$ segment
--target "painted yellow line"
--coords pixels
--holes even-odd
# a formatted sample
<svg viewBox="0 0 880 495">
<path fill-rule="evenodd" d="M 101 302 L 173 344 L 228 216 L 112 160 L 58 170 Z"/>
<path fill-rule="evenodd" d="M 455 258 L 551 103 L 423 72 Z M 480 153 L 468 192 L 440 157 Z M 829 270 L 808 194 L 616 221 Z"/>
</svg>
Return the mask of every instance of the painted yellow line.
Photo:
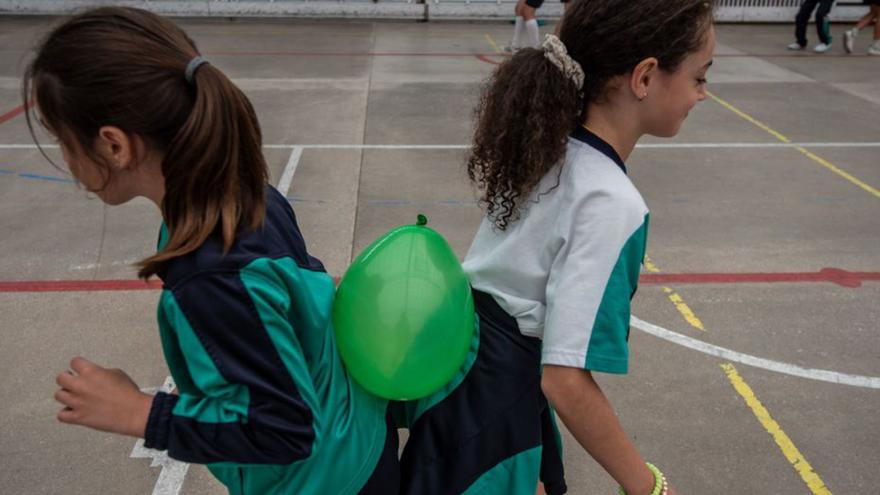
<svg viewBox="0 0 880 495">
<path fill-rule="evenodd" d="M 784 143 L 790 143 L 791 141 L 785 136 L 740 110 L 712 93 L 707 91 L 707 95 L 720 104 L 737 115 L 772 135 Z"/>
<path fill-rule="evenodd" d="M 502 51 L 498 44 L 495 41 L 490 34 L 486 33 L 485 37 L 487 41 L 497 54 L 498 53 L 502 53 Z"/>
<path fill-rule="evenodd" d="M 831 495 L 831 491 L 826 486 L 820 477 L 781 428 L 779 424 L 772 418 L 766 408 L 762 405 L 749 386 L 740 376 L 732 364 L 725 363 L 720 365 L 728 377 L 735 390 L 741 395 L 756 417 L 773 438 L 785 456 L 807 485 L 811 493 L 818 495 Z"/>
<path fill-rule="evenodd" d="M 650 259 L 646 253 L 644 261 L 644 264 L 649 273 L 658 273 L 660 272 L 659 268 L 655 265 L 653 263 Z"/>
<path fill-rule="evenodd" d="M 880 191 L 839 168 L 830 162 L 813 153 L 801 146 L 795 146 L 793 147 L 817 163 L 837 174 L 876 197 L 880 198 Z M 790 144 L 790 139 L 770 127 L 747 114 L 710 92 L 706 94 L 722 106 L 785 143 Z"/>
<path fill-rule="evenodd" d="M 880 190 L 879 190 L 856 178 L 850 174 L 842 170 L 833 164 L 800 146 L 794 147 L 803 154 L 853 183 L 876 197 L 880 198 Z"/>
<path fill-rule="evenodd" d="M 663 287 L 664 291 L 684 319 L 692 326 L 702 331 L 706 331 L 702 323 L 699 319 L 678 294 L 674 292 L 672 288 L 668 287 Z M 660 273 L 660 269 L 653 263 L 647 254 L 646 254 L 643 261 L 646 269 L 652 273 Z"/>
<path fill-rule="evenodd" d="M 662 289 L 668 294 L 668 297 L 685 320 L 693 327 L 705 332 L 705 328 L 701 321 L 677 293 L 667 286 Z"/>
</svg>

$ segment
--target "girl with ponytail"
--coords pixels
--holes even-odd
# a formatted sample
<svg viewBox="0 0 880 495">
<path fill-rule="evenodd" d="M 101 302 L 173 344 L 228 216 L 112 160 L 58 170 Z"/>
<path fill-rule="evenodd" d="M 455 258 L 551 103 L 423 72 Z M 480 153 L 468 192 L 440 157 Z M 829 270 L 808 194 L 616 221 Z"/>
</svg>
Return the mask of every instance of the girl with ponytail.
<svg viewBox="0 0 880 495">
<path fill-rule="evenodd" d="M 481 190 L 486 214 L 463 264 L 474 290 L 480 325 L 478 349 L 459 382 L 415 410 L 412 430 L 401 460 L 403 492 L 422 495 L 464 493 L 532 495 L 540 478 L 548 495 L 566 493 L 554 416 L 554 410 L 580 445 L 620 484 L 622 494 L 637 495 L 675 493 L 657 468 L 643 461 L 591 373 L 627 373 L 630 299 L 634 295 L 645 250 L 649 214 L 642 197 L 627 176 L 625 162 L 642 135 L 673 137 L 694 105 L 705 98 L 706 72 L 711 64 L 715 44 L 711 0 L 577 0 L 567 12 L 558 38 L 549 34 L 540 48 L 522 48 L 496 70 L 485 88 L 476 112 L 476 127 L 467 173 Z"/>
<path fill-rule="evenodd" d="M 158 276 L 164 283 L 158 310 L 158 324 L 166 360 L 177 387 L 177 394 L 144 394 L 122 370 L 105 368 L 77 356 L 57 378 L 60 421 L 145 439 L 145 446 L 165 451 L 180 461 L 205 464 L 233 494 L 396 494 L 398 489 L 397 435 L 386 416 L 387 403 L 366 393 L 346 375 L 335 348 L 330 320 L 335 285 L 319 261 L 308 254 L 293 211 L 285 198 L 267 183 L 268 174 L 255 112 L 247 98 L 221 71 L 201 57 L 193 41 L 172 22 L 140 9 L 99 7 L 66 20 L 45 38 L 24 76 L 23 98 L 34 101 L 39 123 L 58 139 L 64 159 L 76 180 L 107 204 L 118 205 L 140 196 L 154 202 L 163 216 L 157 252 L 139 263 L 140 277 Z M 34 133 L 33 118 L 28 114 L 28 125 Z"/>
</svg>

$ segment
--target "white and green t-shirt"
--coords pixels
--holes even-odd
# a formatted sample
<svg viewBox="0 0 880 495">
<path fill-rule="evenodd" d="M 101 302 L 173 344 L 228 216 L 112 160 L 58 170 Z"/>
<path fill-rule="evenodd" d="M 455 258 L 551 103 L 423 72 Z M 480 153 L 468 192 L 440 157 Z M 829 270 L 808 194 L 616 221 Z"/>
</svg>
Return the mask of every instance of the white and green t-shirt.
<svg viewBox="0 0 880 495">
<path fill-rule="evenodd" d="M 522 334 L 542 338 L 542 364 L 552 364 L 612 373 L 626 373 L 628 368 L 628 342 L 631 298 L 635 293 L 646 244 L 649 213 L 642 197 L 627 176 L 624 164 L 612 147 L 587 130 L 580 127 L 569 140 L 565 160 L 545 176 L 527 200 L 521 202 L 521 216 L 503 231 L 496 228 L 490 218 L 484 219 L 463 264 L 474 289 L 490 294 L 506 312 L 515 318 Z"/>
</svg>

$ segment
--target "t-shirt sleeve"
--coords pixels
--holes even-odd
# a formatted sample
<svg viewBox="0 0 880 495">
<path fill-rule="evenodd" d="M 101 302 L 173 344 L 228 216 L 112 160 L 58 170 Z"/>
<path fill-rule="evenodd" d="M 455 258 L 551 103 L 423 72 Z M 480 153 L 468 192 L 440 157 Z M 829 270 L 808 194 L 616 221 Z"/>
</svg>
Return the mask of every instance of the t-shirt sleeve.
<svg viewBox="0 0 880 495">
<path fill-rule="evenodd" d="M 641 264 L 644 258 L 649 215 L 643 201 L 617 193 L 598 190 L 591 193 L 573 203 L 571 209 L 560 216 L 557 232 L 565 240 L 551 267 L 546 291 L 547 309 L 543 341 L 542 363 L 580 368 L 596 371 L 622 374 L 628 371 L 628 348 L 630 301 L 636 290 Z"/>
</svg>

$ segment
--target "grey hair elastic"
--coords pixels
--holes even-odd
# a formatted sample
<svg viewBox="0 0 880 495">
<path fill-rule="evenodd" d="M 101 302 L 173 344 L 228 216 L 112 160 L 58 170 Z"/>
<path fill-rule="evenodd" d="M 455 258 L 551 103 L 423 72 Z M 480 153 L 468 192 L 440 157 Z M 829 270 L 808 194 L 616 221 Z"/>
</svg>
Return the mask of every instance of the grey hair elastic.
<svg viewBox="0 0 880 495">
<path fill-rule="evenodd" d="M 195 71 L 202 65 L 209 62 L 201 56 L 197 56 L 189 61 L 185 70 L 185 78 L 188 83 L 192 84 Z"/>
</svg>

